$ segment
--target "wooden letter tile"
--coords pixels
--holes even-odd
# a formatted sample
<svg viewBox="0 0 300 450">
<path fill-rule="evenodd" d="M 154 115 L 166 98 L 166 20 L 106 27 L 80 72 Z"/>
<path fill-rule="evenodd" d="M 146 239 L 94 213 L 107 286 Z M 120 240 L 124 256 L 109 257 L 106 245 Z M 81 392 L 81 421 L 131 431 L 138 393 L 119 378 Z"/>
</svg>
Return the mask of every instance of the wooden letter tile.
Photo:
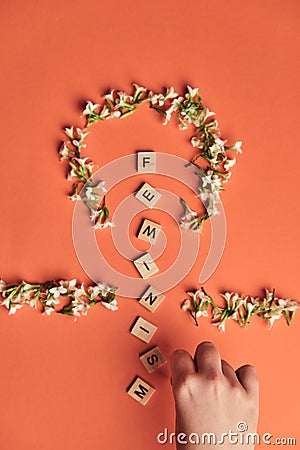
<svg viewBox="0 0 300 450">
<path fill-rule="evenodd" d="M 143 279 L 147 279 L 148 278 L 159 271 L 158 267 L 157 266 L 151 257 L 150 253 L 146 253 L 134 261 L 133 262 Z"/>
<path fill-rule="evenodd" d="M 162 354 L 159 348 L 156 346 L 148 351 L 141 355 L 140 354 L 140 359 L 142 363 L 148 372 L 150 373 L 157 369 L 161 366 L 166 363 L 166 360 Z"/>
<path fill-rule="evenodd" d="M 142 405 L 145 406 L 155 391 L 155 389 L 142 379 L 140 377 L 136 377 L 127 391 L 129 395 Z"/>
<path fill-rule="evenodd" d="M 152 286 L 150 285 L 139 300 L 139 303 L 152 312 L 154 312 L 163 300 L 165 296 Z"/>
<path fill-rule="evenodd" d="M 154 152 L 138 152 L 137 155 L 137 164 L 138 172 L 145 173 L 155 173 L 156 171 L 156 153 Z"/>
<path fill-rule="evenodd" d="M 138 236 L 139 239 L 143 240 L 152 244 L 154 244 L 157 238 L 161 228 L 161 225 L 146 219 L 144 219 L 140 230 Z"/>
<path fill-rule="evenodd" d="M 149 343 L 152 337 L 157 330 L 157 327 L 151 323 L 147 321 L 141 317 L 138 317 L 133 326 L 131 329 L 131 334 L 132 334 L 144 342 Z"/>
<path fill-rule="evenodd" d="M 155 189 L 147 183 L 144 183 L 142 187 L 140 189 L 135 195 L 135 197 L 148 207 L 151 208 L 155 205 L 161 196 L 161 194 Z"/>
</svg>

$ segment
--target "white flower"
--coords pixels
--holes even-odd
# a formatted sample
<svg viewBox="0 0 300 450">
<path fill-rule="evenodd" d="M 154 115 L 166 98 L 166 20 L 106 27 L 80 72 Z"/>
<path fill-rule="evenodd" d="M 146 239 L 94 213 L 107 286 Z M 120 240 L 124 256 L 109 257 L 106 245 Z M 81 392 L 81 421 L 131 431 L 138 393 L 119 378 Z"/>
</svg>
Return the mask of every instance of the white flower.
<svg viewBox="0 0 300 450">
<path fill-rule="evenodd" d="M 129 95 L 125 92 L 121 91 L 118 92 L 119 99 L 116 100 L 116 104 L 118 108 L 126 106 L 133 101 L 133 97 Z"/>
<path fill-rule="evenodd" d="M 268 318 L 269 326 L 269 330 L 271 329 L 276 319 L 277 320 L 281 318 L 281 312 L 279 312 L 275 314 L 272 314 L 272 316 Z"/>
<path fill-rule="evenodd" d="M 47 304 L 44 308 L 44 313 L 42 314 L 45 314 L 49 316 L 51 313 L 55 311 L 55 308 L 52 306 L 47 306 Z"/>
<path fill-rule="evenodd" d="M 187 311 L 191 309 L 191 301 L 188 299 L 186 299 L 181 306 L 181 308 L 183 311 Z"/>
<path fill-rule="evenodd" d="M 81 314 L 84 316 L 86 316 L 89 309 L 90 309 L 90 305 L 87 303 L 82 299 L 78 298 L 78 299 L 73 301 L 72 303 L 73 307 L 72 308 L 72 312 L 75 317 L 80 317 L 80 313 Z"/>
<path fill-rule="evenodd" d="M 113 89 L 110 93 L 105 95 L 104 97 L 105 99 L 110 101 L 110 102 L 114 103 L 114 93 L 115 89 Z"/>
<path fill-rule="evenodd" d="M 38 298 L 36 297 L 34 297 L 30 299 L 29 306 L 32 307 L 36 308 Z"/>
<path fill-rule="evenodd" d="M 0 291 L 1 293 L 4 292 L 5 288 L 6 290 L 7 285 L 1 278 L 0 283 Z"/>
<path fill-rule="evenodd" d="M 209 170 L 208 169 L 207 175 L 203 177 L 201 177 L 202 183 L 202 187 L 204 188 L 207 186 L 209 186 L 209 188 L 212 192 L 221 190 L 222 186 L 222 182 L 219 176 L 215 174 L 214 173 L 213 171 Z"/>
<path fill-rule="evenodd" d="M 134 88 L 136 92 L 135 91 L 135 96 L 139 96 L 137 95 L 142 92 L 146 92 L 147 90 L 146 88 L 139 85 L 135 83 L 132 84 L 132 85 Z"/>
<path fill-rule="evenodd" d="M 87 198 L 92 201 L 97 199 L 97 195 L 96 197 L 93 193 L 94 189 L 93 187 L 87 187 L 85 193 Z"/>
<path fill-rule="evenodd" d="M 64 286 L 60 285 L 61 286 L 54 287 L 49 289 L 49 292 L 52 294 L 54 299 L 58 299 L 60 296 L 61 295 L 67 293 L 67 289 Z"/>
<path fill-rule="evenodd" d="M 237 153 L 241 154 L 242 152 L 241 145 L 242 147 L 242 141 L 238 141 L 230 148 L 233 150 Z"/>
<path fill-rule="evenodd" d="M 99 214 L 99 211 L 98 211 L 94 209 L 93 209 L 90 215 L 90 219 L 92 222 L 96 222 L 95 221 L 97 218 Z"/>
<path fill-rule="evenodd" d="M 80 288 L 78 288 L 74 291 L 75 301 L 80 301 L 82 296 L 85 296 L 86 298 L 86 293 L 84 288 L 84 284 L 82 283 Z"/>
<path fill-rule="evenodd" d="M 210 297 L 206 294 L 204 294 L 206 293 L 202 291 L 204 290 L 197 290 L 194 295 L 198 298 L 203 301 L 210 301 Z"/>
<path fill-rule="evenodd" d="M 183 131 L 186 130 L 191 122 L 191 119 L 187 116 L 186 115 L 185 119 L 180 121 L 178 125 L 178 128 Z"/>
<path fill-rule="evenodd" d="M 198 92 L 198 88 L 194 88 L 194 89 L 189 86 L 187 86 L 188 92 L 186 95 L 186 99 L 187 98 L 193 99 Z"/>
<path fill-rule="evenodd" d="M 85 129 L 77 128 L 76 127 L 76 131 L 79 137 L 80 141 L 84 140 L 87 135 L 89 134 Z"/>
<path fill-rule="evenodd" d="M 225 174 L 223 174 L 223 183 L 227 183 L 230 178 L 231 178 L 232 174 L 233 173 L 229 172 Z"/>
<path fill-rule="evenodd" d="M 11 315 L 15 314 L 17 310 L 23 307 L 23 305 L 22 304 L 12 303 L 11 302 L 9 309 L 9 315 Z"/>
<path fill-rule="evenodd" d="M 108 190 L 104 187 L 105 181 L 102 181 L 98 183 L 94 188 L 98 190 L 103 193 L 106 193 L 107 191 Z"/>
<path fill-rule="evenodd" d="M 60 160 L 68 159 L 70 149 L 66 146 L 68 145 L 64 142 L 61 147 L 59 153 L 61 157 L 60 156 Z"/>
<path fill-rule="evenodd" d="M 151 101 L 152 105 L 154 105 L 158 104 L 158 106 L 163 106 L 165 102 L 165 97 L 161 94 L 153 94 L 151 97 Z"/>
<path fill-rule="evenodd" d="M 100 113 L 100 117 L 103 118 L 104 118 L 110 115 L 110 110 L 105 106 L 104 105 Z"/>
<path fill-rule="evenodd" d="M 225 163 L 224 164 L 224 169 L 227 171 L 236 164 L 236 158 L 232 158 L 234 159 L 227 159 Z"/>
<path fill-rule="evenodd" d="M 204 203 L 208 201 L 208 200 L 211 202 L 219 202 L 220 200 L 220 196 L 218 191 L 212 191 L 204 189 L 201 189 L 199 196 Z"/>
<path fill-rule="evenodd" d="M 73 201 L 81 200 L 81 196 L 78 194 L 74 194 L 70 196 L 69 195 L 69 199 L 71 199 Z M 71 175 L 70 178 L 72 178 Z"/>
<path fill-rule="evenodd" d="M 106 120 L 111 119 L 115 117 L 117 118 L 121 116 L 121 112 L 119 111 L 111 111 L 109 115 L 105 118 L 108 119 Z"/>
<path fill-rule="evenodd" d="M 89 287 L 88 288 L 88 292 L 92 299 L 96 298 L 99 294 L 101 291 L 100 287 L 98 286 L 91 286 Z"/>
<path fill-rule="evenodd" d="M 118 310 L 117 301 L 115 298 L 114 300 L 109 303 L 107 302 L 101 301 L 103 302 L 101 302 L 104 307 L 112 311 L 114 311 Z"/>
<path fill-rule="evenodd" d="M 203 116 L 204 114 L 203 121 L 205 122 L 206 119 L 215 115 L 215 112 L 209 110 L 209 108 L 205 107 L 203 111 Z"/>
<path fill-rule="evenodd" d="M 200 149 L 203 148 L 203 143 L 202 143 L 200 138 L 198 138 L 195 136 L 194 135 L 191 139 L 191 142 L 192 146 Z"/>
<path fill-rule="evenodd" d="M 73 279 L 69 281 L 65 280 L 61 280 L 60 283 L 60 285 L 64 288 L 68 290 L 74 291 L 76 288 L 77 279 Z"/>
<path fill-rule="evenodd" d="M 207 310 L 203 310 L 203 311 L 200 310 L 196 312 L 196 316 L 197 318 L 202 316 L 204 317 L 208 317 L 208 312 Z"/>
<path fill-rule="evenodd" d="M 175 87 L 170 87 L 167 91 L 165 96 L 165 100 L 169 99 L 173 99 L 179 96 L 178 95 L 175 91 L 174 88 Z"/>
<path fill-rule="evenodd" d="M 114 223 L 110 221 L 107 221 L 103 223 L 98 222 L 94 225 L 93 226 L 94 229 L 104 229 L 108 227 L 114 227 L 115 225 Z"/>
<path fill-rule="evenodd" d="M 222 321 L 216 324 L 218 328 L 219 331 L 224 332 L 225 332 L 225 321 Z"/>
<path fill-rule="evenodd" d="M 99 283 L 97 284 L 98 288 L 99 288 L 102 296 L 106 297 L 109 293 L 113 293 L 117 291 L 117 288 L 113 286 L 109 286 L 105 281 L 101 283 Z"/>
<path fill-rule="evenodd" d="M 74 128 L 73 126 L 69 128 L 66 127 L 64 130 L 65 134 L 71 139 L 73 140 L 74 138 Z"/>
<path fill-rule="evenodd" d="M 211 151 L 212 156 L 216 156 L 220 153 L 224 152 L 224 145 L 226 142 L 217 137 L 215 140 L 214 144 L 210 147 L 209 146 L 210 153 Z"/>
<path fill-rule="evenodd" d="M 89 102 L 88 100 L 85 108 L 82 114 L 85 115 L 89 115 L 93 113 L 100 105 L 98 104 L 94 104 L 90 101 Z"/>
<path fill-rule="evenodd" d="M 173 110 L 172 107 L 165 111 L 165 114 L 166 112 L 164 123 L 163 121 L 163 125 L 167 125 L 168 123 L 171 119 L 172 114 Z"/>
<path fill-rule="evenodd" d="M 73 179 L 71 178 L 77 177 L 77 174 L 73 168 L 72 168 L 67 177 L 67 180 L 70 181 Z M 73 198 L 72 199 L 73 201 Z"/>
<path fill-rule="evenodd" d="M 53 306 L 60 303 L 59 299 L 59 295 L 58 297 L 53 297 L 55 296 L 51 297 L 47 299 L 46 298 L 45 304 L 48 306 Z"/>
<path fill-rule="evenodd" d="M 299 306 L 297 302 L 290 299 L 279 299 L 278 302 L 279 306 L 283 309 L 287 311 L 291 311 L 292 312 L 298 309 Z"/>
<path fill-rule="evenodd" d="M 194 223 L 194 220 L 197 215 L 196 211 L 188 210 L 184 216 L 180 219 L 180 226 L 184 228 L 184 229 L 188 229 L 192 226 L 193 231 L 196 231 L 197 227 L 197 225 L 198 224 Z M 194 224 L 194 228 L 193 226 Z"/>
</svg>

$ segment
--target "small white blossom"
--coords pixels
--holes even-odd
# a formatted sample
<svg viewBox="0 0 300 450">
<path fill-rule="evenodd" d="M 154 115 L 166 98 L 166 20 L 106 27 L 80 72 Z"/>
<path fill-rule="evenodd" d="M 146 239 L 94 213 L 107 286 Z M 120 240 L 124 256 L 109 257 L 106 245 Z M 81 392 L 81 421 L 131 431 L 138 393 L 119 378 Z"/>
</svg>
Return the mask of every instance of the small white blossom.
<svg viewBox="0 0 300 450">
<path fill-rule="evenodd" d="M 94 227 L 92 228 L 97 229 L 104 229 L 108 227 L 113 227 L 116 225 L 111 221 L 106 221 L 103 223 L 98 222 L 92 226 Z"/>
<path fill-rule="evenodd" d="M 85 108 L 82 114 L 85 115 L 89 115 L 93 113 L 94 113 L 95 110 L 99 107 L 100 107 L 100 104 L 94 104 L 90 101 L 87 101 L 86 107 Z"/>
<path fill-rule="evenodd" d="M 132 85 L 134 88 L 136 92 L 135 93 L 136 97 L 139 93 L 143 92 L 146 92 L 147 90 L 146 88 L 135 83 L 132 84 Z"/>
<path fill-rule="evenodd" d="M 225 171 L 227 171 L 236 164 L 236 158 L 232 158 L 234 159 L 227 159 L 225 163 L 224 162 L 224 167 Z"/>
<path fill-rule="evenodd" d="M 211 151 L 212 156 L 216 156 L 220 153 L 223 153 L 225 149 L 224 150 L 224 146 L 226 142 L 217 137 L 215 140 L 214 144 L 210 147 L 209 146 L 210 153 Z"/>
<path fill-rule="evenodd" d="M 82 200 L 80 195 L 78 194 L 74 194 L 70 196 L 69 195 L 69 199 L 71 199 L 73 201 Z M 70 178 L 72 178 L 71 175 Z"/>
<path fill-rule="evenodd" d="M 161 94 L 153 94 L 151 97 L 151 101 L 152 105 L 154 105 L 163 106 L 165 102 L 165 97 Z"/>
<path fill-rule="evenodd" d="M 87 187 L 85 191 L 85 194 L 88 199 L 92 201 L 96 200 L 97 198 L 97 196 L 92 192 L 94 192 L 94 188 L 92 187 Z"/>
<path fill-rule="evenodd" d="M 101 283 L 98 283 L 97 285 L 101 292 L 101 295 L 105 297 L 110 293 L 115 293 L 117 290 L 117 288 L 113 286 L 109 286 L 105 281 Z"/>
<path fill-rule="evenodd" d="M 80 301 L 82 297 L 82 296 L 86 297 L 86 293 L 84 288 L 84 284 L 82 283 L 80 288 L 76 289 L 74 292 L 75 299 L 76 301 Z"/>
<path fill-rule="evenodd" d="M 115 110 L 117 111 L 111 111 L 107 117 L 106 116 L 107 121 L 108 119 L 117 118 L 121 116 L 121 111 Z"/>
<path fill-rule="evenodd" d="M 42 314 L 46 314 L 48 316 L 55 311 L 55 308 L 51 306 L 45 306 L 44 309 L 44 313 Z"/>
<path fill-rule="evenodd" d="M 208 317 L 208 311 L 206 310 L 200 310 L 196 312 L 196 317 L 198 318 L 202 316 L 204 317 Z"/>
<path fill-rule="evenodd" d="M 291 311 L 292 312 L 298 309 L 299 306 L 297 302 L 290 299 L 279 299 L 278 302 L 279 306 L 283 309 L 287 311 Z"/>
<path fill-rule="evenodd" d="M 60 285 L 61 286 L 54 287 L 49 289 L 49 291 L 53 296 L 54 299 L 58 299 L 61 295 L 67 293 L 67 289 L 64 286 Z"/>
<path fill-rule="evenodd" d="M 64 288 L 68 290 L 74 291 L 76 289 L 76 285 L 77 281 L 76 279 L 73 279 L 69 281 L 62 280 L 60 281 L 60 285 Z"/>
<path fill-rule="evenodd" d="M 183 303 L 181 307 L 181 308 L 183 311 L 187 311 L 191 309 L 191 301 L 188 299 L 186 299 Z"/>
<path fill-rule="evenodd" d="M 115 299 L 110 302 L 110 303 L 102 301 L 103 302 L 101 302 L 104 307 L 112 311 L 114 311 L 118 310 L 117 300 Z"/>
<path fill-rule="evenodd" d="M 68 147 L 67 148 L 67 143 L 64 142 L 61 147 L 59 152 L 60 156 L 60 160 L 63 160 L 68 159 L 69 155 L 69 151 L 70 151 Z"/>
<path fill-rule="evenodd" d="M 238 141 L 230 148 L 233 150 L 237 153 L 241 154 L 242 152 L 241 145 L 242 147 L 242 141 Z"/>
<path fill-rule="evenodd" d="M 110 102 L 114 103 L 114 93 L 115 89 L 112 89 L 110 93 L 105 95 L 104 98 L 107 100 L 112 101 Z"/>
<path fill-rule="evenodd" d="M 222 183 L 220 178 L 218 175 L 214 174 L 214 172 L 210 170 L 208 170 L 207 175 L 202 177 L 201 178 L 202 182 L 202 186 L 204 189 L 207 185 L 212 192 L 221 190 L 222 186 Z"/>
<path fill-rule="evenodd" d="M 104 187 L 105 181 L 103 181 L 99 182 L 96 186 L 95 184 L 94 189 L 96 189 L 102 193 L 105 193 L 103 194 L 107 193 L 107 189 Z"/>
<path fill-rule="evenodd" d="M 271 329 L 275 321 L 281 318 L 281 312 L 279 312 L 275 314 L 273 313 L 270 318 L 268 314 L 265 314 L 265 316 L 268 320 L 269 326 L 269 330 Z"/>
<path fill-rule="evenodd" d="M 73 140 L 74 138 L 74 128 L 73 126 L 69 128 L 66 127 L 64 130 L 64 131 L 67 136 L 68 137 Z"/>
<path fill-rule="evenodd" d="M 91 286 L 88 288 L 88 292 L 92 299 L 94 299 L 98 296 L 101 291 L 100 287 L 98 286 Z"/>
<path fill-rule="evenodd" d="M 203 148 L 203 144 L 200 138 L 198 138 L 195 136 L 194 135 L 191 139 L 191 143 L 193 147 L 201 149 Z"/>
<path fill-rule="evenodd" d="M 170 87 L 167 91 L 165 96 L 165 100 L 169 99 L 173 99 L 179 96 L 178 95 L 175 91 L 174 88 L 175 87 Z"/>
<path fill-rule="evenodd" d="M 11 315 L 15 314 L 17 310 L 22 308 L 23 306 L 23 304 L 13 303 L 11 303 L 9 309 L 9 313 L 7 314 Z"/>
<path fill-rule="evenodd" d="M 75 317 L 75 322 L 77 317 L 80 317 L 80 315 L 86 316 L 89 309 L 90 309 L 90 305 L 83 300 L 82 298 L 78 297 L 77 299 L 73 300 L 72 305 L 72 312 Z"/>
<path fill-rule="evenodd" d="M 203 113 L 203 119 L 204 123 L 209 117 L 211 117 L 215 115 L 215 112 L 209 110 L 209 108 L 205 107 L 204 106 Z"/>
<path fill-rule="evenodd" d="M 186 99 L 187 98 L 193 99 L 198 92 L 198 88 L 194 88 L 194 89 L 189 86 L 187 86 L 188 92 L 186 95 Z"/>
<path fill-rule="evenodd" d="M 7 285 L 4 281 L 4 280 L 1 279 L 0 282 L 0 293 L 1 293 L 6 289 Z"/>
</svg>

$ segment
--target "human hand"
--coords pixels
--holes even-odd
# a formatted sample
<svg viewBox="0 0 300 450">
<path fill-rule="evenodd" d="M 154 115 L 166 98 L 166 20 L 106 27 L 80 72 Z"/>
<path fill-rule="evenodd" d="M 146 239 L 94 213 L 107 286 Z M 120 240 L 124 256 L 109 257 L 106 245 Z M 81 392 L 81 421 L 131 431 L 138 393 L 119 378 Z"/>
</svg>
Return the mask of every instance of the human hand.
<svg viewBox="0 0 300 450">
<path fill-rule="evenodd" d="M 257 376 L 254 367 L 247 365 L 241 367 L 235 371 L 226 361 L 222 360 L 216 347 L 211 342 L 203 342 L 197 346 L 194 358 L 185 350 L 176 350 L 171 357 L 171 367 L 172 385 L 176 409 L 176 432 L 177 450 L 189 450 L 199 448 L 203 450 L 219 448 L 225 450 L 233 448 L 237 450 L 241 449 L 254 450 L 254 444 L 250 438 L 249 445 L 246 445 L 246 434 L 256 432 L 258 416 L 258 397 L 259 389 Z M 205 439 L 205 443 L 201 441 L 203 433 L 213 433 L 217 437 L 214 445 L 213 436 L 210 444 L 208 435 Z M 247 424 L 247 430 L 243 433 L 236 428 L 240 422 Z M 236 435 L 231 435 L 231 443 L 228 435 L 230 430 Z M 245 445 L 236 439 L 245 439 Z M 199 444 L 195 436 L 199 435 Z"/>
</svg>

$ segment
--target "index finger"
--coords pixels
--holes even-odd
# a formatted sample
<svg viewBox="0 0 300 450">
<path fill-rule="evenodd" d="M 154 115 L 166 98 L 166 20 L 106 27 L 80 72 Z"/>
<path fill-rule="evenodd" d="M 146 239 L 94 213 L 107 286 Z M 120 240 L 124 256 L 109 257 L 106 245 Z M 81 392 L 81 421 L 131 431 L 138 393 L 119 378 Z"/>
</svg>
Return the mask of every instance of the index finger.
<svg viewBox="0 0 300 450">
<path fill-rule="evenodd" d="M 190 375 L 195 374 L 195 368 L 192 356 L 186 351 L 181 349 L 175 351 L 171 356 L 171 372 L 172 384 L 174 390 Z"/>
</svg>

